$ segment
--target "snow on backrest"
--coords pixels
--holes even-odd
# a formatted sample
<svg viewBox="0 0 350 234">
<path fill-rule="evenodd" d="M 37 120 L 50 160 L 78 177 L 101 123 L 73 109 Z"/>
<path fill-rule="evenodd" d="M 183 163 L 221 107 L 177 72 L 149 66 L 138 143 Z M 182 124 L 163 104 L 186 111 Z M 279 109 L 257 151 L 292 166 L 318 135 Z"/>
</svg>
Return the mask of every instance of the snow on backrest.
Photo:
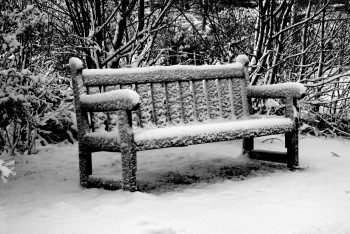
<svg viewBox="0 0 350 234">
<path fill-rule="evenodd" d="M 156 125 L 162 127 L 167 125 L 182 124 L 220 119 L 236 119 L 241 117 L 243 113 L 243 106 L 241 94 L 244 77 L 244 71 L 241 64 L 232 64 L 228 65 L 202 66 L 187 66 L 181 65 L 166 67 L 154 67 L 126 69 L 97 69 L 83 70 L 83 76 L 84 84 L 88 86 L 88 93 L 90 94 L 123 88 L 132 89 L 140 95 L 141 99 L 140 110 L 133 112 L 133 125 L 143 127 L 152 126 Z"/>
</svg>

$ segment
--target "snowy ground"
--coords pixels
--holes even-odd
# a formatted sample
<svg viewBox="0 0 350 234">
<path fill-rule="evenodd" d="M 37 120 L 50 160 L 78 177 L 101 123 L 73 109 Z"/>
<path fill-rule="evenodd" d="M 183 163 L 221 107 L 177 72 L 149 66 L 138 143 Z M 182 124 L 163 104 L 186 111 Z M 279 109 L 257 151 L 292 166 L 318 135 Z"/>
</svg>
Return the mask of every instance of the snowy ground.
<svg viewBox="0 0 350 234">
<path fill-rule="evenodd" d="M 196 233 L 200 234 L 251 233 L 350 233 L 350 141 L 341 139 L 321 139 L 309 137 L 301 139 L 300 146 L 301 165 L 306 170 L 291 172 L 283 169 L 270 173 L 263 170 L 241 180 L 226 180 L 213 183 L 203 183 L 171 190 L 129 193 L 121 191 L 108 191 L 96 189 L 82 189 L 78 184 L 78 174 L 77 145 L 64 145 L 43 147 L 37 155 L 25 156 L 26 164 L 16 166 L 17 176 L 11 178 L 8 184 L 0 183 L 0 233 L 138 233 L 153 234 Z M 193 170 L 195 174 L 212 167 L 217 168 L 237 162 L 240 151 L 240 141 L 235 141 L 142 152 L 138 153 L 139 179 L 153 183 L 163 174 L 170 171 L 177 172 Z M 120 161 L 116 154 L 101 153 L 93 158 L 97 169 L 102 169 L 109 171 L 116 171 Z M 266 148 L 283 148 L 283 143 L 279 141 L 261 143 L 260 139 L 256 144 Z"/>
</svg>

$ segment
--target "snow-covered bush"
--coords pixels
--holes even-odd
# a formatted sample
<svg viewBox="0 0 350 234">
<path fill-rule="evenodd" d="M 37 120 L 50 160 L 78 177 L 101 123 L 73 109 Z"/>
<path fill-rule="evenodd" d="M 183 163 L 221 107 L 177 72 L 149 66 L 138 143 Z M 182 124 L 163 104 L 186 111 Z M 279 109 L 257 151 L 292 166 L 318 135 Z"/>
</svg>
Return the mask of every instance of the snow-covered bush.
<svg viewBox="0 0 350 234">
<path fill-rule="evenodd" d="M 42 137 L 49 135 L 54 126 L 63 129 L 68 138 L 73 139 L 75 130 L 73 118 L 74 119 L 72 100 L 72 92 L 70 89 L 70 82 L 52 71 L 53 64 L 44 53 L 44 50 L 40 49 L 44 29 L 47 23 L 47 16 L 31 5 L 22 10 L 17 7 L 11 7 L 4 5 L 2 6 L 0 21 L 1 28 L 0 41 L 0 147 L 0 153 L 5 152 L 10 155 L 14 155 L 16 151 L 22 153 L 26 151 L 30 153 L 35 150 L 35 141 L 38 137 L 44 142 L 48 140 Z"/>
<path fill-rule="evenodd" d="M 4 162 L 4 161 L 0 159 L 0 178 L 5 184 L 8 180 L 8 177 L 11 175 L 15 176 L 17 174 L 12 170 L 14 169 L 14 165 L 15 161 L 13 160 L 12 160 L 8 162 Z"/>
<path fill-rule="evenodd" d="M 52 75 L 34 74 L 25 69 L 20 72 L 16 72 L 13 68 L 0 71 L 0 79 L 1 83 L 0 90 L 0 137 L 1 145 L 0 150 L 6 150 L 10 154 L 14 154 L 15 150 L 22 152 L 32 149 L 35 144 L 35 139 L 39 139 L 45 143 L 57 142 L 68 138 L 70 141 L 74 141 L 76 131 L 76 127 L 72 93 L 69 82 L 63 78 Z"/>
</svg>

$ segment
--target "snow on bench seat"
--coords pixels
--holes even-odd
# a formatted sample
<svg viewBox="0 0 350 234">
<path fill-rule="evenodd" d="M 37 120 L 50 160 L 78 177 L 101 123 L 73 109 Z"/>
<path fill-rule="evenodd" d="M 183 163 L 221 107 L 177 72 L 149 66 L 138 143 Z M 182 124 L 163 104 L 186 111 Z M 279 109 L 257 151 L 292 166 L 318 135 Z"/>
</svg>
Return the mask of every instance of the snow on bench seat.
<svg viewBox="0 0 350 234">
<path fill-rule="evenodd" d="M 172 126 L 163 128 L 145 129 L 137 129 L 134 133 L 134 138 L 137 151 L 156 149 L 177 146 L 183 146 L 220 141 L 225 141 L 244 138 L 242 137 L 252 137 L 284 133 L 293 128 L 293 122 L 290 118 L 280 117 L 273 117 L 271 118 L 256 118 L 241 120 L 230 121 L 214 123 L 186 125 L 180 126 Z M 89 146 L 91 150 L 120 151 L 120 139 L 116 130 L 113 132 L 94 132 L 86 134 L 83 138 L 84 144 Z"/>
</svg>

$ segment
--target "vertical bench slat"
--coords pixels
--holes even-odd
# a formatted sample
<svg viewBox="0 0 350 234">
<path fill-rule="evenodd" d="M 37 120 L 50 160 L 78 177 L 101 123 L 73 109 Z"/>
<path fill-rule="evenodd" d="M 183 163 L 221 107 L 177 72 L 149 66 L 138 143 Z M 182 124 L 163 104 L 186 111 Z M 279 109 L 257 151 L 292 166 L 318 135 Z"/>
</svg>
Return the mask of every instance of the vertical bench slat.
<svg viewBox="0 0 350 234">
<path fill-rule="evenodd" d="M 94 120 L 93 119 L 94 113 L 90 112 L 88 114 L 88 119 L 90 124 L 90 128 L 92 132 L 95 132 Z M 86 94 L 92 94 L 96 93 L 95 90 L 96 92 L 96 87 L 92 87 L 88 86 L 86 90 Z"/>
<path fill-rule="evenodd" d="M 110 126 L 108 120 L 109 122 L 108 117 L 109 116 L 108 112 L 104 112 L 104 114 L 106 118 L 104 122 L 102 123 L 105 125 L 105 129 L 103 130 L 110 131 L 110 127 L 109 129 Z M 105 88 L 104 86 L 106 85 L 100 85 L 96 88 L 98 88 L 99 93 L 103 93 L 105 92 Z M 99 125 L 98 127 L 100 127 Z"/>
<path fill-rule="evenodd" d="M 168 101 L 169 109 L 169 114 L 170 124 L 179 123 L 180 123 L 181 119 L 180 98 L 179 100 L 178 90 L 178 86 L 176 82 L 167 82 L 166 85 Z"/>
<path fill-rule="evenodd" d="M 166 114 L 167 110 L 166 110 L 165 92 L 164 88 L 162 83 L 154 83 L 153 86 L 153 101 L 154 111 L 156 118 L 156 122 L 154 123 L 158 126 L 156 127 L 162 127 L 166 126 L 167 122 L 167 118 Z"/>
<path fill-rule="evenodd" d="M 154 99 L 154 87 L 153 83 L 150 83 L 151 100 L 151 108 L 152 118 L 152 122 L 156 124 L 156 120 L 157 122 L 155 114 Z"/>
<path fill-rule="evenodd" d="M 241 84 L 239 79 L 233 79 L 231 88 L 232 86 L 233 95 L 232 95 L 234 99 L 234 111 L 236 118 L 238 118 L 242 117 L 243 113 L 243 106 L 241 94 L 242 93 L 241 88 Z"/>
<path fill-rule="evenodd" d="M 242 114 L 244 117 L 249 116 L 249 107 L 248 100 L 246 92 L 246 89 L 241 87 L 246 87 L 246 81 L 247 80 L 243 79 L 238 80 L 240 81 L 240 85 L 239 87 L 241 88 L 240 93 L 240 99 L 242 103 L 242 112 L 243 112 Z"/>
<path fill-rule="evenodd" d="M 207 116 L 207 107 L 205 94 L 204 90 L 203 81 L 201 80 L 200 80 L 192 82 L 194 83 L 194 88 L 196 95 L 195 94 L 195 99 L 197 115 L 197 120 L 200 122 L 205 120 Z"/>
<path fill-rule="evenodd" d="M 162 83 L 163 86 L 165 99 L 166 111 L 166 120 L 168 124 L 169 122 L 170 124 L 171 120 L 169 109 L 169 101 L 167 87 L 167 83 L 165 82 Z"/>
<path fill-rule="evenodd" d="M 176 82 L 178 89 L 178 93 L 180 108 L 180 117 L 181 115 L 180 122 L 183 123 L 184 123 L 184 118 L 182 98 L 182 93 L 181 86 L 179 81 Z"/>
<path fill-rule="evenodd" d="M 141 111 L 139 107 L 137 110 L 133 112 L 133 125 L 137 127 L 142 127 L 141 118 Z M 138 93 L 138 85 L 136 84 L 132 84 L 132 89 L 136 92 Z"/>
<path fill-rule="evenodd" d="M 151 97 L 151 89 L 150 84 L 139 84 L 137 87 L 137 91 L 140 96 L 141 100 L 140 111 L 140 124 L 142 127 L 146 127 L 148 125 L 152 123 Z"/>
<path fill-rule="evenodd" d="M 206 119 L 209 120 L 210 118 L 210 111 L 209 102 L 209 98 L 207 86 L 207 80 L 203 80 L 203 88 L 206 102 L 207 112 Z"/>
<path fill-rule="evenodd" d="M 111 131 L 111 122 L 110 113 L 108 112 L 104 113 L 106 114 L 106 118 L 105 125 L 106 131 Z M 108 86 L 104 85 L 103 84 L 102 89 L 101 91 L 104 92 L 108 92 L 106 91 L 107 87 Z"/>
<path fill-rule="evenodd" d="M 191 91 L 191 86 L 189 81 L 182 81 L 184 82 L 180 82 L 181 92 L 181 96 L 182 102 L 184 123 L 189 123 L 194 121 L 193 102 L 193 97 Z"/>
<path fill-rule="evenodd" d="M 220 89 L 221 103 L 222 107 L 223 119 L 230 119 L 232 115 L 232 110 L 230 98 L 229 89 L 229 79 L 221 79 L 219 85 Z"/>
<path fill-rule="evenodd" d="M 217 78 L 215 81 L 215 82 L 217 90 L 219 104 L 220 118 L 223 118 L 223 110 L 222 101 L 222 97 L 220 87 L 220 82 Z"/>
<path fill-rule="evenodd" d="M 207 80 L 207 89 L 209 101 L 209 117 L 214 120 L 219 118 L 220 116 L 220 109 L 219 104 L 218 91 L 216 87 L 216 81 L 212 79 L 211 80 Z"/>
<path fill-rule="evenodd" d="M 233 89 L 232 90 L 233 83 L 231 77 L 229 80 L 228 78 L 229 84 L 229 92 L 230 104 L 232 116 L 233 119 L 236 119 L 237 117 L 235 113 L 235 106 L 234 102 Z"/>
<path fill-rule="evenodd" d="M 196 90 L 194 84 L 195 83 L 191 80 L 189 81 L 190 83 L 190 90 L 192 97 L 192 102 L 194 121 L 198 121 L 197 109 L 196 100 Z"/>
</svg>

